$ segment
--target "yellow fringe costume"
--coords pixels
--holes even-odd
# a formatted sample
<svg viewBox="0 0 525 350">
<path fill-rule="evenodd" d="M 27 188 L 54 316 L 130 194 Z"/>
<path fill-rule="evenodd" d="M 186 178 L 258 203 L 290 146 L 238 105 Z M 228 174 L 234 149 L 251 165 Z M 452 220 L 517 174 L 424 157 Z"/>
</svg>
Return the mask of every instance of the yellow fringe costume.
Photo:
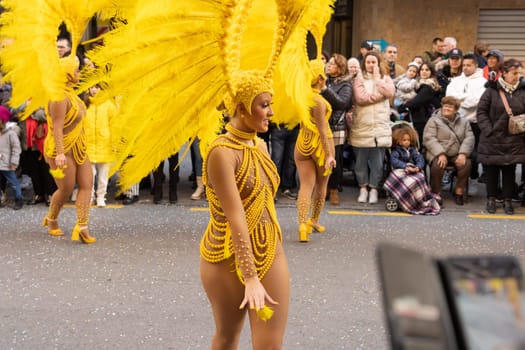
<svg viewBox="0 0 525 350">
<path fill-rule="evenodd" d="M 83 164 L 87 155 L 87 151 L 85 135 L 83 129 L 85 110 L 85 106 L 82 100 L 72 91 L 69 91 L 65 93 L 67 101 L 68 101 L 71 107 L 65 117 L 64 124 L 64 136 L 63 138 L 64 144 L 62 145 L 64 154 L 71 150 L 76 163 L 79 164 Z M 51 158 L 55 158 L 57 153 L 55 142 L 53 135 L 53 122 L 49 115 L 47 104 L 45 108 L 49 131 L 44 144 L 44 154 Z"/>
<path fill-rule="evenodd" d="M 261 280 L 270 267 L 274 258 L 277 241 L 282 241 L 282 236 L 274 205 L 274 198 L 279 185 L 279 177 L 275 165 L 269 156 L 263 141 L 255 136 L 255 132 L 252 137 L 256 145 L 250 146 L 226 135 L 221 135 L 211 145 L 209 151 L 217 147 L 224 147 L 235 150 L 237 154 L 236 162 L 238 166 L 235 178 L 247 217 L 251 246 L 246 248 L 253 250 L 256 272 Z M 207 159 L 204 159 L 203 179 L 210 208 L 210 222 L 202 238 L 200 246 L 201 256 L 208 262 L 216 263 L 228 259 L 235 253 L 230 226 L 212 186 L 208 184 L 207 175 Z M 236 259 L 236 270 L 240 281 L 244 283 L 244 278 L 255 273 L 254 271 L 243 271 L 239 266 L 239 259 Z M 232 127 L 228 125 L 228 131 Z"/>
<path fill-rule="evenodd" d="M 315 122 L 312 116 L 311 122 L 315 127 L 311 127 L 303 123 L 301 125 L 296 143 L 296 148 L 302 155 L 306 157 L 314 155 L 318 160 L 318 164 L 321 168 L 324 164 L 326 155 L 325 147 L 327 146 L 322 142 L 319 132 L 315 126 Z M 326 117 L 327 123 L 331 113 L 331 106 L 321 95 L 317 96 L 323 101 L 327 108 L 326 113 Z M 332 134 L 330 129 L 328 129 L 328 137 L 331 138 Z"/>
</svg>

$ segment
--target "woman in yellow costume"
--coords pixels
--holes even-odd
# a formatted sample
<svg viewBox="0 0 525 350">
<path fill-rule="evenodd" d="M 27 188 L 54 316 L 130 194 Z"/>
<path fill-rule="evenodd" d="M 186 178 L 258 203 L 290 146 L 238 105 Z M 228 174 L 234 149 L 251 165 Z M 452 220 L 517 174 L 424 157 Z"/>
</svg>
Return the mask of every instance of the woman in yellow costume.
<svg viewBox="0 0 525 350">
<path fill-rule="evenodd" d="M 282 234 L 277 220 L 273 199 L 279 185 L 278 172 L 268 153 L 265 143 L 255 135 L 259 132 L 266 132 L 272 115 L 272 87 L 261 77 L 257 79 L 255 73 L 249 73 L 238 81 L 246 95 L 234 97 L 235 108 L 232 119 L 226 126 L 226 133 L 212 143 L 204 163 L 204 181 L 210 206 L 210 222 L 201 242 L 201 280 L 211 303 L 216 324 L 216 333 L 212 342 L 212 349 L 233 349 L 237 347 L 242 326 L 248 307 L 254 349 L 277 349 L 281 347 L 288 313 L 290 286 L 288 266 L 282 245 Z M 271 310 L 264 305 L 270 305 L 275 315 L 268 320 L 262 313 Z M 257 312 L 266 322 L 257 319 Z M 234 265 L 236 273 L 231 272 Z"/>
<path fill-rule="evenodd" d="M 12 102 L 15 106 L 30 100 L 23 116 L 27 116 L 40 107 L 45 106 L 49 129 L 44 146 L 44 156 L 49 165 L 58 188 L 51 198 L 50 208 L 43 221 L 50 235 L 57 236 L 64 235 L 57 222 L 61 209 L 77 182 L 79 190 L 76 203 L 77 220 L 71 238 L 86 243 L 93 243 L 97 240 L 90 234 L 88 228 L 92 178 L 91 165 L 87 157 L 83 125 L 83 118 L 86 112 L 84 103 L 77 97 L 76 84 L 79 78 L 79 61 L 76 55 L 76 48 L 89 21 L 96 12 L 107 10 L 114 11 L 114 6 L 104 0 L 82 1 L 51 0 L 31 1 L 6 0 L 1 2 L 5 10 L 1 17 L 0 34 L 5 45 L 0 52 L 3 68 L 7 73 L 3 80 L 12 81 L 13 89 Z M 56 43 L 60 25 L 65 25 L 71 34 L 72 44 L 71 56 L 60 59 Z M 33 15 L 36 7 L 39 12 L 38 16 Z"/>
<path fill-rule="evenodd" d="M 57 222 L 60 211 L 73 191 L 75 184 L 79 185 L 76 203 L 77 221 L 72 234 L 71 239 L 75 241 L 81 239 L 83 243 L 96 243 L 96 238 L 90 235 L 88 228 L 90 203 L 93 180 L 91 164 L 88 158 L 83 124 L 86 111 L 85 105 L 72 89 L 72 85 L 78 82 L 78 72 L 79 60 L 75 55 L 60 59 L 62 65 L 71 64 L 65 70 L 73 72 L 68 74 L 68 80 L 67 89 L 62 100 L 49 102 L 46 109 L 49 131 L 44 144 L 44 156 L 57 185 L 57 189 L 51 198 L 49 210 L 43 221 L 43 225 L 48 227 L 48 234 L 56 236 L 64 235 Z"/>
<path fill-rule="evenodd" d="M 308 234 L 314 229 L 318 232 L 325 232 L 325 227 L 319 224 L 319 218 L 324 205 L 330 172 L 336 165 L 334 148 L 331 131 L 328 123 L 328 119 L 331 113 L 331 108 L 327 101 L 319 94 L 322 89 L 326 87 L 326 76 L 323 62 L 320 60 L 310 61 L 312 77 L 312 89 L 318 94 L 315 99 L 316 104 L 311 110 L 313 128 L 302 123 L 296 145 L 294 156 L 301 185 L 298 196 L 297 205 L 299 224 L 299 242 L 309 242 Z M 307 218 L 310 212 L 311 217 Z"/>
</svg>

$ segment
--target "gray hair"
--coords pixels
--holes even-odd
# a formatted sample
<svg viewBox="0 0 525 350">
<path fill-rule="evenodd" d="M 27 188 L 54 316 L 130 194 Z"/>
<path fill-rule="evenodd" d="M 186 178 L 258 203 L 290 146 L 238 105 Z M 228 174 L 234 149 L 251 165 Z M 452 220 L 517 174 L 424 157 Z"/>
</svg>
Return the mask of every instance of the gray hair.
<svg viewBox="0 0 525 350">
<path fill-rule="evenodd" d="M 451 36 L 449 37 L 445 37 L 443 40 L 445 43 L 450 44 L 451 49 L 456 48 L 457 44 L 457 41 L 455 37 L 451 37 Z"/>
</svg>

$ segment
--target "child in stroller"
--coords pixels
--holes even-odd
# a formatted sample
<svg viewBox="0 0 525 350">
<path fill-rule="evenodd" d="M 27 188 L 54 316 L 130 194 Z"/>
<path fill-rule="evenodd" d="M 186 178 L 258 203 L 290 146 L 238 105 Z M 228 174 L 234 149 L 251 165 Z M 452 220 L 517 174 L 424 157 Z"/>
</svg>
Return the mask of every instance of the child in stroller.
<svg viewBox="0 0 525 350">
<path fill-rule="evenodd" d="M 408 122 L 398 122 L 393 125 L 392 138 L 392 146 L 390 158 L 391 171 L 384 184 L 384 189 L 389 197 L 385 204 L 387 210 L 394 211 L 398 209 L 398 205 L 403 211 L 413 214 L 436 215 L 441 211 L 437 199 L 431 191 L 426 179 L 424 171 L 425 163 L 424 158 L 421 153 L 417 150 L 418 140 L 418 136 L 416 131 Z"/>
</svg>

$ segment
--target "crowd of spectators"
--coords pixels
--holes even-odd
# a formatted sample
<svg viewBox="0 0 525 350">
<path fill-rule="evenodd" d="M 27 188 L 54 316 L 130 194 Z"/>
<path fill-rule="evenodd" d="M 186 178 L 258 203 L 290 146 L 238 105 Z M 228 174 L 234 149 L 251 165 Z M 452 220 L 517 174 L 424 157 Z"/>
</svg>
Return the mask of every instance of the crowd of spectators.
<svg viewBox="0 0 525 350">
<path fill-rule="evenodd" d="M 511 201 L 523 198 L 523 180 L 516 178 L 517 165 L 525 164 L 525 136 L 500 134 L 496 138 L 491 130 L 499 123 L 505 125 L 508 115 L 494 116 L 498 97 L 493 97 L 488 108 L 485 95 L 492 91 L 502 90 L 511 97 L 513 114 L 525 113 L 525 88 L 522 82 L 522 67 L 520 62 L 506 60 L 503 52 L 483 42 L 459 46 L 454 37 L 436 38 L 432 40 L 429 51 L 413 54 L 411 61 L 404 65 L 398 59 L 400 47 L 392 43 L 380 48 L 370 41 L 363 41 L 356 57 L 346 57 L 337 53 L 326 55 L 327 89 L 321 93 L 333 107 L 330 125 L 335 139 L 337 167 L 330 177 L 327 198 L 332 206 L 340 205 L 339 192 L 343 191 L 343 170 L 349 171 L 359 189 L 358 203 L 377 204 L 381 196 L 382 184 L 386 177 L 384 164 L 388 163 L 389 149 L 392 144 L 392 125 L 401 120 L 409 123 L 416 130 L 418 149 L 425 157 L 427 163 L 424 169 L 433 192 L 441 199 L 441 186 L 453 176 L 458 177 L 453 196 L 457 205 L 463 205 L 468 199 L 469 181 L 487 182 L 487 210 L 494 213 L 497 202 L 505 203 L 506 213 L 511 214 Z M 9 106 L 10 85 L 4 83 L 0 88 L 0 103 L 8 112 L 4 129 L 17 127 L 20 144 L 20 164 L 15 171 L 21 181 L 23 173 L 32 179 L 34 197 L 25 200 L 26 204 L 49 204 L 49 196 L 56 188 L 48 174 L 48 166 L 38 157 L 47 124 L 41 110 L 22 123 L 18 121 L 18 115 L 24 106 Z M 262 137 L 268 142 L 269 150 L 281 176 L 281 189 L 275 200 L 282 196 L 292 200 L 296 200 L 299 183 L 293 158 L 293 152 L 299 126 L 271 125 L 270 131 Z M 486 162 L 480 161 L 478 145 L 488 143 L 491 150 L 502 142 L 503 137 L 509 145 L 499 151 L 513 154 L 504 164 L 493 164 L 493 156 L 481 156 Z M 164 167 L 162 163 L 151 177 L 155 183 L 143 181 L 141 186 L 151 186 L 154 204 L 161 203 Z M 205 198 L 199 169 L 193 169 L 190 179 L 195 190 L 190 198 L 197 200 Z M 99 191 L 93 193 L 93 202 L 105 207 L 105 187 L 108 182 L 98 181 Z M 178 175 L 170 173 L 169 203 L 176 203 Z M 138 201 L 138 184 L 131 195 L 119 197 L 128 205 Z M 69 41 L 61 38 L 56 42 L 59 53 L 70 51 Z M 6 203 L 6 180 L 12 177 L 4 176 L 0 181 L 2 203 Z M 22 200 L 16 187 L 13 183 L 15 209 L 22 208 Z M 462 138 L 467 137 L 470 146 L 462 146 Z M 199 153 L 196 162 L 196 167 L 202 166 Z M 448 108 L 443 110 L 442 103 L 445 96 Z M 98 171 L 104 176 L 109 165 Z M 479 116 L 483 123 L 486 128 L 478 127 Z M 191 152 L 199 152 L 197 142 Z M 510 73 L 516 77 L 516 81 L 509 79 Z M 477 107 L 484 100 L 482 111 Z M 447 141 L 438 139 L 447 135 Z M 170 159 L 170 168 L 175 164 Z"/>
</svg>

